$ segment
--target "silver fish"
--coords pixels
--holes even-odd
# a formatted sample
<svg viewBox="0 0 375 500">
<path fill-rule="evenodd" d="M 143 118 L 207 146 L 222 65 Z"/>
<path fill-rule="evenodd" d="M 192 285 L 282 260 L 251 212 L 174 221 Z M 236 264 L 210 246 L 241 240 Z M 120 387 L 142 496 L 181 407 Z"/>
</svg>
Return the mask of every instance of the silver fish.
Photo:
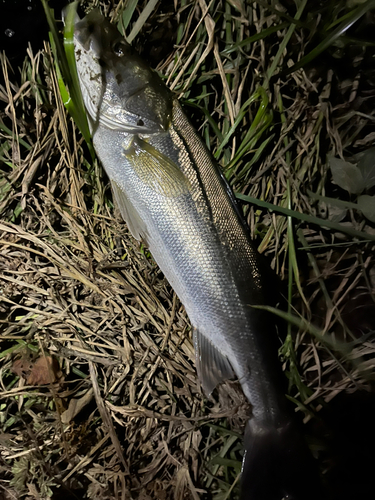
<svg viewBox="0 0 375 500">
<path fill-rule="evenodd" d="M 310 491 L 305 491 L 304 482 L 290 475 L 299 474 L 302 464 L 309 463 L 309 455 L 285 398 L 284 379 L 277 356 L 275 325 L 271 316 L 251 306 L 268 304 L 268 294 L 261 259 L 254 249 L 232 193 L 202 140 L 185 115 L 179 103 L 154 71 L 142 60 L 108 20 L 95 9 L 81 21 L 76 22 L 74 40 L 78 74 L 92 133 L 94 147 L 110 179 L 116 202 L 133 236 L 147 244 L 155 260 L 185 307 L 193 328 L 197 372 L 206 394 L 210 394 L 219 382 L 237 375 L 245 395 L 253 407 L 253 415 L 246 428 L 242 496 L 247 499 L 281 499 L 284 494 L 292 498 L 317 498 L 315 488 L 308 482 Z"/>
</svg>

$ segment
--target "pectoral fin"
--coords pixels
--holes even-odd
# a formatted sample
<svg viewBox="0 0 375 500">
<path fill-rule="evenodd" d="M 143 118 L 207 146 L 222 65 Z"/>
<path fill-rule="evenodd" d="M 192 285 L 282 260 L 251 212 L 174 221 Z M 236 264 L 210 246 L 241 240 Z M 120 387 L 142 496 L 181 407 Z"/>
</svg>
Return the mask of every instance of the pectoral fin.
<svg viewBox="0 0 375 500">
<path fill-rule="evenodd" d="M 131 202 L 127 197 L 125 193 L 121 188 L 116 182 L 112 180 L 111 184 L 115 200 L 118 207 L 122 216 L 134 238 L 138 240 L 142 240 L 141 239 L 147 243 L 147 232 L 145 223 L 142 220 Z"/>
<path fill-rule="evenodd" d="M 137 175 L 141 181 L 157 193 L 167 197 L 177 197 L 189 191 L 190 185 L 188 180 L 176 164 L 164 154 L 142 139 L 135 137 L 132 142 L 129 148 L 124 150 L 124 155 L 132 165 Z"/>
<path fill-rule="evenodd" d="M 198 375 L 205 393 L 208 397 L 212 392 L 217 384 L 234 376 L 233 370 L 227 358 L 223 355 L 218 350 L 207 337 L 200 333 L 198 329 L 194 328 L 193 333 L 193 337 L 195 349 L 196 366 Z"/>
</svg>

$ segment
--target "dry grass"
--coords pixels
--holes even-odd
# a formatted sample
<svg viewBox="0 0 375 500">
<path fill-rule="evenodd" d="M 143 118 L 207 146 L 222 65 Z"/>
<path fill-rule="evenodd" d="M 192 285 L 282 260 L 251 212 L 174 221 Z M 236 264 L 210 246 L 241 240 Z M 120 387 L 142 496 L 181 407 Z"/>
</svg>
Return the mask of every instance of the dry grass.
<svg viewBox="0 0 375 500">
<path fill-rule="evenodd" d="M 133 240 L 113 204 L 107 178 L 98 163 L 92 163 L 84 142 L 62 104 L 50 49 L 47 44 L 42 52 L 30 53 L 19 80 L 1 57 L 5 83 L 0 87 L 1 121 L 11 132 L 2 127 L 0 152 L 4 167 L 0 180 L 0 384 L 0 498 L 19 498 L 162 499 L 236 498 L 241 452 L 241 432 L 250 411 L 236 383 L 227 383 L 211 402 L 204 398 L 196 376 L 189 322 L 184 310 L 147 251 Z M 373 97 L 373 89 L 362 89 L 351 74 L 344 80 L 327 66 L 271 80 L 264 79 L 289 27 L 229 53 L 233 44 L 284 21 L 291 12 L 279 6 L 284 16 L 261 3 L 211 1 L 209 15 L 201 22 L 207 4 L 202 0 L 193 4 L 183 1 L 154 12 L 135 42 L 148 48 L 164 24 L 180 31 L 177 47 L 158 54 L 160 70 L 168 77 L 213 152 L 227 139 L 218 156 L 236 190 L 259 199 L 311 215 L 333 219 L 338 208 L 326 201 L 312 201 L 307 190 L 336 198 L 344 195 L 332 182 L 325 155 L 346 156 L 368 149 L 373 142 L 374 112 L 365 95 Z M 289 283 L 290 315 L 300 320 L 281 350 L 291 382 L 290 393 L 306 411 L 306 420 L 337 394 L 370 387 L 374 371 L 375 287 L 374 242 L 358 242 L 341 232 L 295 221 L 296 234 L 289 228 L 286 217 L 251 206 L 245 208 L 252 234 L 280 277 Z M 285 51 L 280 56 L 279 67 L 289 65 L 308 51 L 315 31 L 298 27 Z M 262 84 L 270 102 L 251 138 L 246 135 L 259 110 L 259 98 L 248 104 L 233 135 L 230 131 L 244 103 Z M 374 225 L 352 208 L 341 214 L 342 225 L 374 235 Z M 248 147 L 235 163 L 231 162 L 245 142 Z M 114 10 L 107 8 L 116 19 L 121 12 L 121 1 Z M 320 341 L 323 333 L 330 342 Z"/>
</svg>

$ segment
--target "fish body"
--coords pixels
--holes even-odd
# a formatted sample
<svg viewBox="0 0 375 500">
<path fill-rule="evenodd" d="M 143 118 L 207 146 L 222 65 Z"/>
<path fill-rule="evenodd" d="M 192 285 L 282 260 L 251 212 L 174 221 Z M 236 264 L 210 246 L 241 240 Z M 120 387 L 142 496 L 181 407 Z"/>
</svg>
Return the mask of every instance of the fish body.
<svg viewBox="0 0 375 500">
<path fill-rule="evenodd" d="M 247 499 L 281 499 L 285 492 L 292 498 L 313 498 L 308 495 L 301 497 L 293 484 L 279 477 L 286 468 L 282 463 L 285 454 L 299 457 L 306 454 L 285 397 L 285 382 L 277 356 L 275 325 L 267 313 L 253 307 L 269 303 L 263 263 L 252 245 L 247 228 L 238 210 L 232 193 L 202 140 L 185 115 L 180 105 L 160 79 L 122 38 L 115 27 L 95 10 L 75 25 L 75 48 L 78 74 L 92 132 L 94 147 L 110 179 L 117 204 L 134 237 L 145 242 L 157 263 L 185 307 L 192 325 L 198 375 L 206 393 L 210 394 L 219 382 L 237 375 L 245 395 L 253 407 L 253 416 L 247 425 L 242 496 Z M 276 487 L 269 487 L 269 473 L 277 476 Z"/>
</svg>

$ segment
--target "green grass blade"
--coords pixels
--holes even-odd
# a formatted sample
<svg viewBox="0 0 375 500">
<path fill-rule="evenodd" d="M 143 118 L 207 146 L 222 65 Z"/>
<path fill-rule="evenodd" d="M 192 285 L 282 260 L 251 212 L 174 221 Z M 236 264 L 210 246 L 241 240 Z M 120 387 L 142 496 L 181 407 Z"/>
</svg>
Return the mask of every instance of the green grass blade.
<svg viewBox="0 0 375 500">
<path fill-rule="evenodd" d="M 276 69 L 288 43 L 296 27 L 296 24 L 291 24 L 286 34 L 281 43 L 277 53 L 267 73 L 267 77 L 263 87 L 267 90 L 270 78 L 273 76 Z M 308 0 L 302 0 L 297 12 L 295 16 L 295 20 L 299 20 L 304 10 Z"/>
<path fill-rule="evenodd" d="M 159 1 L 160 0 L 149 0 L 148 4 L 146 6 L 135 23 L 131 32 L 127 38 L 128 43 L 131 43 L 133 41 L 140 31 L 150 15 L 155 8 Z"/>
<path fill-rule="evenodd" d="M 92 159 L 96 157 L 91 142 L 91 138 L 77 72 L 74 51 L 74 44 L 73 40 L 74 34 L 74 24 L 78 2 L 67 5 L 66 14 L 64 36 L 64 44 L 61 43 L 55 20 L 46 0 L 42 0 L 42 2 L 50 29 L 50 40 L 55 62 L 55 66 L 58 77 L 59 88 L 64 105 L 74 120 L 82 134 L 89 148 Z"/>
<path fill-rule="evenodd" d="M 286 312 L 274 307 L 273 306 L 251 306 L 256 309 L 261 309 L 276 315 L 300 329 L 301 331 L 305 331 L 325 345 L 347 357 L 351 352 L 351 347 L 348 343 L 339 341 L 331 334 L 322 331 L 304 318 Z"/>
<path fill-rule="evenodd" d="M 264 40 L 268 36 L 272 34 L 289 27 L 291 25 L 288 23 L 283 23 L 276 26 L 271 26 L 271 27 L 261 31 L 261 32 L 247 38 L 239 42 L 235 43 L 230 47 L 228 49 L 224 49 L 222 52 L 223 55 L 226 56 L 238 49 L 245 46 L 258 41 L 259 40 Z"/>
<path fill-rule="evenodd" d="M 136 7 L 138 3 L 138 0 L 130 0 L 125 8 L 120 15 L 121 16 L 119 20 L 118 19 L 117 27 L 123 36 L 125 36 L 125 32 L 130 23 Z"/>
<path fill-rule="evenodd" d="M 205 107 L 200 105 L 196 103 L 191 100 L 190 101 L 186 100 L 182 100 L 184 106 L 189 107 L 195 108 L 201 111 L 205 116 L 205 117 L 212 128 L 219 141 L 223 141 L 224 139 L 222 134 L 216 123 L 215 119 L 214 119 L 209 111 Z"/>
<path fill-rule="evenodd" d="M 301 284 L 297 258 L 294 239 L 293 220 L 292 216 L 288 216 L 287 221 L 288 252 L 289 274 L 291 281 L 289 288 L 290 296 L 288 296 L 288 303 L 291 304 L 292 300 L 292 279 L 291 275 L 293 274 L 296 285 L 300 296 L 308 308 L 308 302 L 303 292 L 302 286 Z M 288 178 L 287 187 L 288 207 L 291 211 L 291 196 L 290 183 Z M 293 273 L 290 272 L 292 270 Z"/>
<path fill-rule="evenodd" d="M 334 314 L 344 330 L 353 338 L 351 333 L 346 326 L 346 325 L 341 316 L 339 309 L 335 307 L 333 302 L 326 287 L 325 282 L 320 272 L 316 261 L 309 245 L 301 229 L 297 229 L 297 235 L 299 240 L 303 246 L 305 250 L 315 276 L 318 282 L 329 310 L 334 311 Z"/>
<path fill-rule="evenodd" d="M 14 135 L 10 129 L 0 120 L 0 129 L 2 130 L 13 138 L 14 138 Z M 32 146 L 20 138 L 18 138 L 18 142 L 22 145 L 28 150 L 32 150 Z"/>
<path fill-rule="evenodd" d="M 69 89 L 71 97 L 71 102 L 69 110 L 72 115 L 84 138 L 89 147 L 93 160 L 95 156 L 91 142 L 91 136 L 88 124 L 77 71 L 74 48 L 74 27 L 78 2 L 74 2 L 73 4 L 69 4 L 66 10 L 66 14 L 64 34 L 64 46 L 66 59 L 69 69 Z M 68 75 L 64 75 L 65 79 Z"/>
<path fill-rule="evenodd" d="M 53 16 L 53 11 L 48 4 L 48 0 L 41 0 L 45 13 L 50 31 L 55 42 L 56 56 L 60 63 L 63 75 L 64 74 L 69 72 L 69 67 L 67 63 L 63 47 L 60 41 L 60 37 L 57 28 L 55 20 Z"/>
<path fill-rule="evenodd" d="M 307 194 L 308 194 L 310 198 L 318 200 L 323 202 L 327 204 L 329 204 L 348 209 L 354 209 L 358 210 L 359 209 L 358 204 L 353 202 L 345 201 L 339 199 L 323 196 L 313 192 L 309 190 L 307 190 Z"/>
<path fill-rule="evenodd" d="M 292 210 L 274 205 L 247 195 L 236 193 L 236 197 L 239 199 L 281 214 L 286 216 L 290 216 L 300 220 L 306 222 L 323 227 L 326 227 L 362 240 L 375 241 L 375 235 L 355 230 L 334 222 L 305 214 Z"/>
<path fill-rule="evenodd" d="M 61 97 L 65 108 L 69 111 L 70 106 L 71 102 L 71 98 L 67 88 L 64 81 L 58 60 L 56 56 L 57 52 L 55 41 L 51 32 L 50 31 L 49 36 L 51 48 L 54 55 L 54 60 L 56 73 Z"/>
<path fill-rule="evenodd" d="M 255 130 L 258 126 L 262 119 L 264 115 L 269 102 L 268 97 L 263 88 L 258 88 L 253 94 L 242 106 L 237 116 L 233 125 L 223 139 L 215 154 L 215 158 L 219 157 L 223 148 L 229 141 L 231 137 L 239 126 L 248 110 L 249 105 L 260 97 L 261 101 L 260 107 L 252 124 L 249 130 Z"/>
<path fill-rule="evenodd" d="M 280 31 L 289 27 L 291 23 L 283 23 L 276 26 L 273 26 L 258 33 L 239 42 L 235 43 L 230 47 L 222 51 L 222 55 L 228 55 L 238 49 L 251 44 L 259 40 L 263 40 L 268 36 L 278 31 Z"/>
<path fill-rule="evenodd" d="M 310 52 L 305 56 L 297 63 L 282 74 L 288 75 L 296 71 L 304 66 L 309 63 L 330 46 L 344 33 L 356 22 L 365 14 L 371 9 L 375 7 L 375 0 L 368 0 L 367 2 L 353 10 L 351 14 L 347 16 L 345 20 L 331 33 L 316 47 Z"/>
</svg>

